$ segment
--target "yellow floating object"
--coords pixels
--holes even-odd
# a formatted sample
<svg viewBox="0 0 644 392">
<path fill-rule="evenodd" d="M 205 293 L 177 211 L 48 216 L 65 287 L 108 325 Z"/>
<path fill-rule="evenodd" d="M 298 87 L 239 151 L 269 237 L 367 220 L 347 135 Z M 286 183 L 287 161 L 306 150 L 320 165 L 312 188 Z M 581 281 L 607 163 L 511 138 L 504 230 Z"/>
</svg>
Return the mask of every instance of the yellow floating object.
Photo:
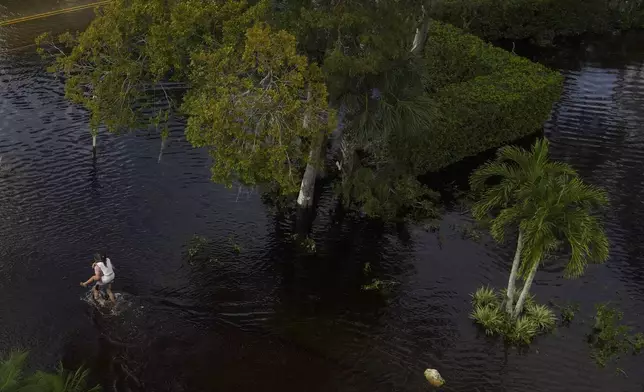
<svg viewBox="0 0 644 392">
<path fill-rule="evenodd" d="M 445 381 L 437 370 L 428 368 L 424 371 L 424 375 L 431 385 L 435 387 L 439 387 L 443 385 L 444 385 Z"/>
</svg>

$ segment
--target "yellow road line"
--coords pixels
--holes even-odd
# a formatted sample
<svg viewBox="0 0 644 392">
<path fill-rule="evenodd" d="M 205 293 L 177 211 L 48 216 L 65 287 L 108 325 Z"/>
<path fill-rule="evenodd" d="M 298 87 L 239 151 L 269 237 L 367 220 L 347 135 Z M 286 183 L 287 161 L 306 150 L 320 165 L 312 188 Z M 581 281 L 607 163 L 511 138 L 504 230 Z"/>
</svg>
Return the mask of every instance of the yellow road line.
<svg viewBox="0 0 644 392">
<path fill-rule="evenodd" d="M 29 21 L 40 19 L 52 16 L 91 8 L 95 7 L 109 3 L 109 0 L 105 0 L 88 4 L 76 6 L 58 10 L 43 13 L 29 16 L 21 17 L 14 19 L 6 21 L 0 21 L 0 27 L 6 26 Z"/>
</svg>

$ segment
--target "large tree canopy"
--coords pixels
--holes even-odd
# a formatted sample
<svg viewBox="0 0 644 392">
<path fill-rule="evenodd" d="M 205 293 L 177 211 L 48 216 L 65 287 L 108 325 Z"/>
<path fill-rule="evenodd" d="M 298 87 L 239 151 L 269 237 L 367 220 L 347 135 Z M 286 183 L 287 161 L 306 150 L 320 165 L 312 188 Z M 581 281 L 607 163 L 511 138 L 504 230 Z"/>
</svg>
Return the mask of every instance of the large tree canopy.
<svg viewBox="0 0 644 392">
<path fill-rule="evenodd" d="M 437 98 L 434 80 L 462 81 L 460 76 L 472 74 L 450 64 L 438 71 L 456 76 L 436 75 L 430 64 L 444 64 L 444 60 L 429 62 L 426 56 L 441 58 L 442 51 L 422 51 L 427 33 L 434 34 L 428 19 L 429 2 L 421 0 L 337 1 L 290 0 L 247 2 L 243 0 L 114 0 L 99 11 L 96 19 L 81 34 L 66 34 L 57 38 L 41 37 L 41 53 L 55 57 L 53 70 L 66 76 L 66 96 L 90 111 L 90 127 L 94 135 L 101 126 L 112 133 L 154 127 L 167 137 L 166 123 L 172 114 L 186 118 L 186 137 L 194 146 L 207 148 L 213 158 L 212 180 L 225 184 L 270 185 L 284 196 L 299 192 L 298 205 L 310 207 L 316 178 L 327 154 L 327 135 L 336 129 L 334 165 L 339 169 L 344 200 L 373 216 L 390 218 L 413 211 L 414 215 L 430 207 L 431 192 L 417 180 L 417 176 L 463 156 L 462 149 L 453 153 L 430 149 L 461 130 L 443 126 L 453 120 L 444 116 L 446 95 Z M 441 38 L 448 47 L 463 45 L 449 36 Z M 522 64 L 521 72 L 537 72 Z M 536 125 L 532 116 L 524 129 Z"/>
<path fill-rule="evenodd" d="M 331 114 L 328 108 L 326 87 L 320 69 L 314 64 L 309 64 L 306 57 L 297 54 L 295 37 L 284 31 L 273 32 L 267 24 L 258 24 L 248 30 L 243 45 L 221 45 L 216 50 L 209 49 L 193 54 L 190 80 L 193 87 L 187 94 L 182 110 L 188 115 L 187 138 L 194 146 L 208 146 L 214 159 L 213 174 L 214 181 L 230 184 L 234 181 L 241 181 L 247 185 L 275 181 L 285 193 L 295 193 L 299 187 L 300 169 L 306 161 L 310 143 L 320 131 L 328 129 L 327 123 Z"/>
<path fill-rule="evenodd" d="M 213 158 L 213 180 L 227 184 L 276 184 L 284 195 L 296 192 L 305 166 L 323 153 L 324 135 L 336 126 L 333 108 L 344 107 L 348 124 L 352 124 L 350 117 L 372 113 L 362 109 L 362 95 L 379 86 L 380 74 L 389 72 L 407 60 L 422 2 L 417 0 L 368 2 L 360 1 L 337 2 L 291 1 L 272 3 L 265 1 L 249 4 L 242 0 L 115 0 L 102 9 L 87 30 L 77 35 L 66 34 L 56 39 L 40 38 L 56 59 L 53 69 L 66 75 L 66 96 L 90 110 L 93 131 L 104 125 L 111 132 L 137 129 L 151 125 L 161 128 L 171 112 L 179 112 L 187 117 L 186 137 L 193 145 L 208 148 Z M 353 137 L 351 148 L 378 154 L 373 144 L 386 145 L 391 123 L 385 132 L 375 119 L 370 138 Z"/>
<path fill-rule="evenodd" d="M 86 107 L 91 113 L 91 127 L 96 128 L 104 124 L 110 132 L 139 128 L 157 120 L 158 111 L 149 110 L 156 103 L 165 102 L 164 110 L 176 109 L 176 105 L 165 89 L 163 82 L 177 82 L 187 88 L 191 53 L 219 44 L 224 40 L 240 40 L 245 30 L 261 17 L 265 3 L 259 3 L 251 7 L 244 1 L 228 0 L 215 2 L 206 0 L 114 0 L 101 9 L 95 19 L 84 32 L 74 35 L 67 33 L 53 40 L 46 36 L 40 37 L 41 43 L 51 43 L 52 52 L 56 59 L 52 70 L 62 72 L 66 77 L 66 94 L 69 99 Z M 69 49 L 59 48 L 60 43 Z"/>
</svg>

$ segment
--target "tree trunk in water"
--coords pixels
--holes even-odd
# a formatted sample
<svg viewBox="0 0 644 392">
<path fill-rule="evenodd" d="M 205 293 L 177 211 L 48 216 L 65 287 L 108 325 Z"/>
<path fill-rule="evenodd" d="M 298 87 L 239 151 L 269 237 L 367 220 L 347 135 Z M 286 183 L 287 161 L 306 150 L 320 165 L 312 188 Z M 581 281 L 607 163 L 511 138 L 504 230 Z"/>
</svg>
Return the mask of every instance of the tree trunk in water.
<svg viewBox="0 0 644 392">
<path fill-rule="evenodd" d="M 162 137 L 161 145 L 160 150 L 158 157 L 158 163 L 160 163 L 162 159 L 162 156 L 166 141 L 167 138 Z"/>
<path fill-rule="evenodd" d="M 528 276 L 524 284 L 522 291 L 518 300 L 515 307 L 513 316 L 514 318 L 518 317 L 521 312 L 523 311 L 523 307 L 528 294 L 535 275 L 537 271 L 539 263 L 535 263 Z"/>
<path fill-rule="evenodd" d="M 299 194 L 297 200 L 297 205 L 302 208 L 310 208 L 313 202 L 314 190 L 318 172 L 319 158 L 321 154 L 321 148 L 324 146 L 322 134 L 311 146 L 311 149 L 309 154 L 309 158 L 302 180 Z"/>
<path fill-rule="evenodd" d="M 430 24 L 430 20 L 429 16 L 425 16 L 420 26 L 416 30 L 412 46 L 411 53 L 414 55 L 419 55 L 423 51 L 427 38 L 429 28 Z"/>
<path fill-rule="evenodd" d="M 96 146 L 97 136 L 98 135 L 94 134 L 92 136 L 92 147 L 93 157 L 96 157 Z"/>
<path fill-rule="evenodd" d="M 311 149 L 310 149 L 308 162 L 302 178 L 300 190 L 297 200 L 298 207 L 303 208 L 309 208 L 312 206 L 314 193 L 315 184 L 317 176 L 318 160 L 321 154 L 320 149 L 322 145 L 322 136 L 320 133 L 320 136 L 314 139 L 311 144 Z M 309 127 L 310 113 L 306 112 L 303 119 L 303 126 L 305 129 Z M 311 92 L 310 89 L 307 93 L 307 101 L 311 99 Z"/>
<path fill-rule="evenodd" d="M 507 289 L 506 312 L 510 315 L 512 315 L 515 294 L 517 274 L 520 263 L 522 249 L 523 247 L 522 233 L 519 231 L 516 250 L 512 266 Z"/>
</svg>

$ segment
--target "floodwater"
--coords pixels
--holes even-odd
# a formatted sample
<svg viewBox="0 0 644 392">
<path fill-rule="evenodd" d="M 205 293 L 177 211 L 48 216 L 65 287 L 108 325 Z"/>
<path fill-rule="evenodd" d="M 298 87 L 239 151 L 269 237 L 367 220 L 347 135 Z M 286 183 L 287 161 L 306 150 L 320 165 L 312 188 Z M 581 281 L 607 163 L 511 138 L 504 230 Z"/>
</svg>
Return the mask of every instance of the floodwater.
<svg viewBox="0 0 644 392">
<path fill-rule="evenodd" d="M 459 228 L 469 222 L 468 214 L 455 208 L 446 214 L 438 234 L 413 225 L 387 226 L 337 211 L 331 192 L 324 190 L 312 231 L 317 250 L 311 255 L 293 243 L 293 216 L 276 214 L 253 189 L 228 189 L 209 182 L 208 153 L 191 148 L 183 139 L 181 123 L 175 123 L 161 161 L 157 162 L 160 138 L 144 131 L 124 136 L 100 134 L 97 160 L 92 159 L 87 113 L 64 100 L 62 81 L 48 74 L 31 47 L 16 50 L 44 30 L 58 28 L 71 19 L 81 29 L 92 12 L 0 29 L 0 311 L 0 349 L 29 348 L 33 367 L 52 367 L 61 359 L 67 366 L 87 365 L 107 391 L 429 391 L 421 372 L 428 367 L 438 368 L 447 381 L 444 391 L 634 391 L 644 389 L 643 358 L 629 356 L 602 370 L 591 361 L 586 339 L 595 302 L 611 300 L 625 312 L 625 322 L 644 330 L 644 271 L 643 258 L 644 180 L 644 74 L 644 33 L 578 43 L 572 50 L 541 53 L 538 59 L 565 72 L 565 91 L 544 131 L 552 141 L 552 155 L 575 166 L 589 182 L 607 187 L 613 204 L 605 219 L 612 247 L 610 262 L 602 266 L 591 266 L 580 280 L 563 280 L 561 263 L 553 263 L 538 273 L 533 291 L 543 300 L 580 302 L 581 309 L 572 325 L 540 338 L 524 351 L 508 347 L 481 334 L 468 318 L 470 293 L 482 284 L 505 285 L 513 244 L 498 246 L 485 237 L 480 242 L 464 238 Z M 93 309 L 84 300 L 87 291 L 78 285 L 90 275 L 91 254 L 106 249 L 117 267 L 115 289 L 123 295 L 124 310 L 116 316 Z M 45 12 L 37 2 L 1 1 L 0 12 Z M 363 292 L 360 288 L 374 277 L 398 282 L 388 293 Z M 188 243 L 196 233 L 210 241 L 196 260 L 190 261 Z"/>
</svg>

